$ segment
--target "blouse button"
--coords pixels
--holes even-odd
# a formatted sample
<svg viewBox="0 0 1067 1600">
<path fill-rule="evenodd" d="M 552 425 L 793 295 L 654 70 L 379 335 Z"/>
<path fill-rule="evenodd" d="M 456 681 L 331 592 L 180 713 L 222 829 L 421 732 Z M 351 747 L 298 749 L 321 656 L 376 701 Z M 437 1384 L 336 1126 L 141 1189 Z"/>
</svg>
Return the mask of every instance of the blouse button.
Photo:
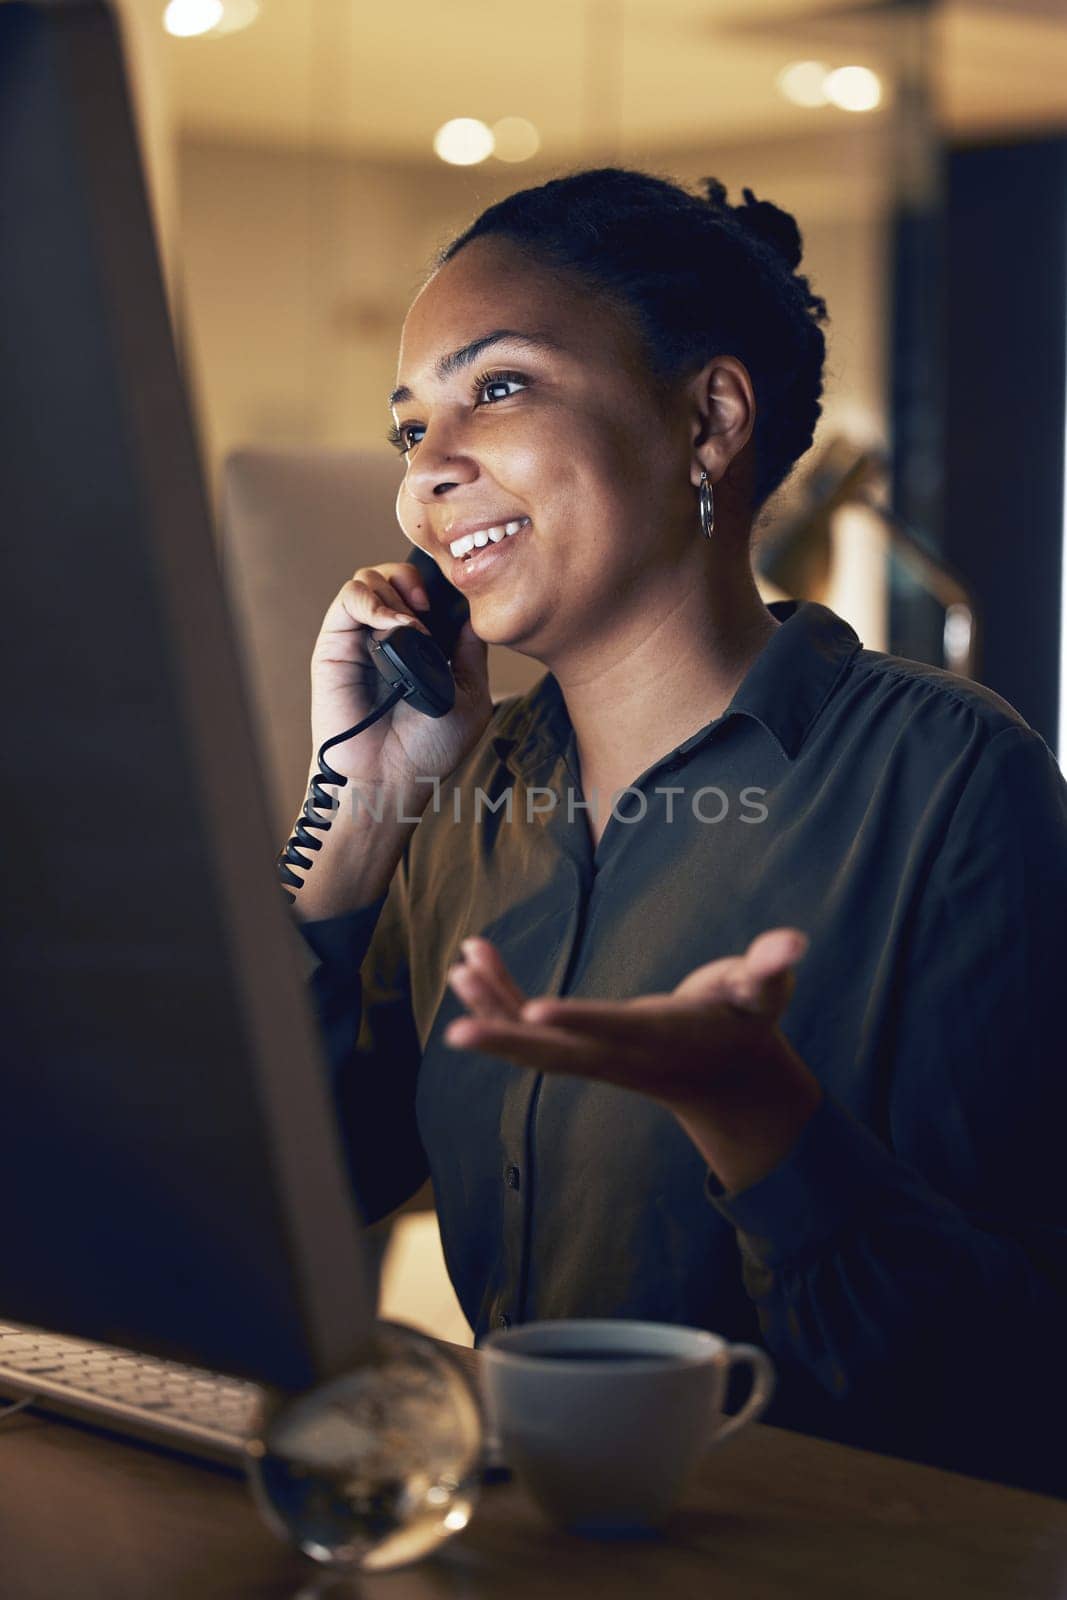
<svg viewBox="0 0 1067 1600">
<path fill-rule="evenodd" d="M 507 1329 L 511 1327 L 511 1318 L 506 1312 L 500 1312 L 496 1319 L 497 1326 L 502 1329 Z"/>
<path fill-rule="evenodd" d="M 508 1188 L 514 1190 L 519 1190 L 521 1181 L 519 1168 L 515 1165 L 510 1165 L 506 1168 L 505 1175 L 505 1183 Z"/>
</svg>

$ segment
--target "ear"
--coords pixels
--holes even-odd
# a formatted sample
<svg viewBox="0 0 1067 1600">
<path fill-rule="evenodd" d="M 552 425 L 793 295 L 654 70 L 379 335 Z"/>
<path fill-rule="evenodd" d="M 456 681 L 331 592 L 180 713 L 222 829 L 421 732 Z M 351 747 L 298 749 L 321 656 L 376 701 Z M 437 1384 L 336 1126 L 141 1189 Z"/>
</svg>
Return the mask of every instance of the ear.
<svg viewBox="0 0 1067 1600">
<path fill-rule="evenodd" d="M 691 389 L 695 410 L 691 480 L 695 488 L 699 486 L 701 470 L 705 470 L 713 483 L 718 483 L 752 436 L 756 413 L 754 389 L 748 370 L 738 358 L 725 355 L 713 358 L 693 381 Z"/>
</svg>

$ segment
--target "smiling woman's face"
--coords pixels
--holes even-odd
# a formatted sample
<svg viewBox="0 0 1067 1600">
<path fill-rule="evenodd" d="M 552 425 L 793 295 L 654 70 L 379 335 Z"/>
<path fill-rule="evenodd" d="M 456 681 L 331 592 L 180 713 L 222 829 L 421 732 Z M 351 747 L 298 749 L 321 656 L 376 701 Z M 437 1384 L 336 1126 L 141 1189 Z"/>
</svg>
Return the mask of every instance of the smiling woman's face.
<svg viewBox="0 0 1067 1600">
<path fill-rule="evenodd" d="M 638 339 L 627 320 L 597 295 L 532 264 L 504 239 L 482 238 L 465 247 L 432 278 L 412 305 L 404 325 L 396 381 L 407 391 L 392 407 L 408 466 L 397 500 L 397 516 L 410 541 L 428 551 L 470 601 L 474 631 L 490 642 L 507 643 L 550 660 L 580 628 L 607 625 L 614 613 L 632 610 L 644 576 L 680 561 L 698 531 L 686 405 L 664 402 L 648 374 Z M 447 548 L 466 525 L 489 527 L 528 517 L 529 523 L 468 569 Z M 503 328 L 549 341 L 541 348 L 508 338 L 484 348 L 449 374 L 436 371 L 440 359 Z"/>
</svg>

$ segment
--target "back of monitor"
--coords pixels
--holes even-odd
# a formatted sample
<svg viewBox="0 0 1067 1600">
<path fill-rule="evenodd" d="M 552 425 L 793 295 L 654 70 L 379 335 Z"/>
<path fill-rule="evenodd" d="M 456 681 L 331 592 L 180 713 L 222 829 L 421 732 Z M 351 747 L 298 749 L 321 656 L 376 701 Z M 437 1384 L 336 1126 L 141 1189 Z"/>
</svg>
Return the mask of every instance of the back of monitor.
<svg viewBox="0 0 1067 1600">
<path fill-rule="evenodd" d="M 0 1203 L 7 1225 L 0 1269 L 0 1316 L 148 1351 L 295 1388 L 342 1369 L 360 1354 L 372 1320 L 373 1297 L 292 925 L 274 875 L 275 839 L 237 651 L 219 577 L 191 422 L 176 364 L 114 21 L 103 4 L 0 4 L 0 404 L 3 424 L 0 666 L 6 691 L 0 781 L 7 845 L 0 953 L 4 1126 Z"/>
</svg>

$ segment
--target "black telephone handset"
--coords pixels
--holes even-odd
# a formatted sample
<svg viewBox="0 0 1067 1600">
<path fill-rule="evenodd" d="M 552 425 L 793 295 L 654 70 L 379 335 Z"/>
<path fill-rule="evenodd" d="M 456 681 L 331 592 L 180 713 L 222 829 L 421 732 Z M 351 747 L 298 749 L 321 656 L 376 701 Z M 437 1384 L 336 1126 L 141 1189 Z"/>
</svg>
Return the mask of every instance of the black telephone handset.
<svg viewBox="0 0 1067 1600">
<path fill-rule="evenodd" d="M 357 735 L 390 710 L 402 698 L 415 709 L 433 718 L 445 716 L 455 705 L 455 684 L 449 663 L 463 622 L 470 616 L 467 599 L 443 575 L 431 557 L 416 547 L 407 558 L 417 569 L 430 601 L 429 611 L 419 614 L 432 634 L 431 639 L 413 626 L 399 626 L 369 640 L 369 654 L 390 692 L 363 721 L 326 741 L 318 752 L 319 772 L 312 778 L 302 814 L 284 850 L 275 860 L 287 902 L 296 899 L 285 885 L 300 889 L 304 880 L 291 871 L 292 864 L 305 870 L 313 864 L 299 849 L 321 850 L 322 841 L 307 830 L 328 831 L 332 822 L 315 816 L 316 809 L 335 810 L 340 798 L 327 792 L 326 785 L 339 789 L 347 785 L 348 779 L 331 768 L 325 759 L 326 750 Z"/>
<path fill-rule="evenodd" d="M 454 706 L 455 686 L 449 664 L 461 626 L 469 616 L 469 604 L 461 592 L 445 579 L 435 561 L 420 549 L 415 548 L 407 558 L 416 567 L 430 601 L 429 612 L 418 614 L 430 630 L 432 640 L 413 627 L 396 627 L 379 639 L 372 637 L 369 643 L 370 655 L 385 682 L 399 688 L 412 707 L 432 717 L 445 716 Z"/>
</svg>

